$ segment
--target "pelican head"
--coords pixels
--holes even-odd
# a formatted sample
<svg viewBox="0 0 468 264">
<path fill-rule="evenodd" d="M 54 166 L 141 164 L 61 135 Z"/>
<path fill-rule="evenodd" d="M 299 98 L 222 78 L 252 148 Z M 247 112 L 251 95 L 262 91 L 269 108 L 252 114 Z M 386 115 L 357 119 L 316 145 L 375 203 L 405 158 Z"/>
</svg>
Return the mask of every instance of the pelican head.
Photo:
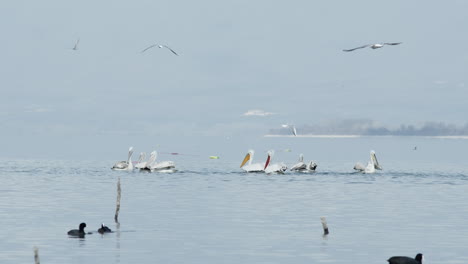
<svg viewBox="0 0 468 264">
<path fill-rule="evenodd" d="M 272 157 L 273 157 L 274 153 L 274 151 L 273 150 L 269 150 L 267 153 L 268 156 L 264 167 L 265 170 L 268 166 L 270 162 Z"/>
<path fill-rule="evenodd" d="M 133 147 L 130 147 L 129 150 L 128 155 L 128 159 L 130 159 L 131 155 L 132 157 L 133 151 Z"/>
<path fill-rule="evenodd" d="M 131 158 L 131 157 L 133 154 L 133 147 L 131 147 L 129 148 L 128 161 L 127 159 L 128 165 L 127 170 L 133 170 L 133 164 Z"/>
<path fill-rule="evenodd" d="M 382 168 L 379 163 L 376 157 L 375 151 L 373 150 L 371 150 L 370 153 L 370 158 L 372 162 L 373 166 L 374 164 L 375 169 L 382 170 Z"/>
<path fill-rule="evenodd" d="M 156 151 L 152 151 L 150 154 L 150 157 L 147 163 L 147 166 L 151 166 L 156 160 L 157 156 L 157 152 Z"/>
<path fill-rule="evenodd" d="M 240 166 L 242 168 L 248 161 L 249 163 L 250 165 L 253 158 L 254 154 L 254 150 L 249 150 L 245 157 Z"/>
</svg>

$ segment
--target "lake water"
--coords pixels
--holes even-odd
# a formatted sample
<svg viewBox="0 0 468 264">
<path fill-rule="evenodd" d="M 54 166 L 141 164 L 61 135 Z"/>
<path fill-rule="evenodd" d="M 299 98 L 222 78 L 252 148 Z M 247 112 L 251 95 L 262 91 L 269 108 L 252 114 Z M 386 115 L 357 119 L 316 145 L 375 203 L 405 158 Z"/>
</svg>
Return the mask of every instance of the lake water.
<svg viewBox="0 0 468 264">
<path fill-rule="evenodd" d="M 122 146 L 122 151 L 102 160 L 0 160 L 0 263 L 34 263 L 33 248 L 38 247 L 41 263 L 309 263 L 385 263 L 390 256 L 398 255 L 415 256 L 419 251 L 425 255 L 426 263 L 468 263 L 468 140 L 416 138 L 369 138 L 346 139 L 288 138 L 259 138 L 255 144 L 250 145 L 242 141 L 214 140 L 207 148 L 197 152 L 198 145 L 194 144 L 179 155 L 160 155 L 160 160 L 175 160 L 179 172 L 167 174 L 111 171 L 110 167 L 117 161 L 125 159 L 127 146 Z M 283 175 L 245 174 L 238 168 L 247 150 L 252 147 L 256 150 L 255 160 L 262 163 L 266 157 L 265 152 L 271 148 L 277 150 L 273 161 L 283 161 L 290 166 L 297 161 L 299 153 L 304 153 L 305 160 L 315 160 L 319 166 L 314 174 L 287 173 Z M 367 163 L 372 148 L 384 169 L 373 174 L 354 173 L 352 167 L 357 162 Z M 67 237 L 67 230 L 78 228 L 80 222 L 87 222 L 86 232 L 94 232 L 83 239 Z M 119 227 L 114 222 L 117 182 L 120 177 L 122 193 Z M 116 232 L 102 235 L 95 232 L 103 222 Z M 326 217 L 331 233 L 324 238 L 320 219 Z M 209 160 L 209 155 L 220 155 L 220 160 Z"/>
</svg>

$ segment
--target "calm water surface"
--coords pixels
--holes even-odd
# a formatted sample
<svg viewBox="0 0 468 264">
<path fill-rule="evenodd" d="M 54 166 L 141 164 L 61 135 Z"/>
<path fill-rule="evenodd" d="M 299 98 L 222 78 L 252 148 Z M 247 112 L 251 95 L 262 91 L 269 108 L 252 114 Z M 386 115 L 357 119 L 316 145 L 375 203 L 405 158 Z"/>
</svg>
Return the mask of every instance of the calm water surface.
<svg viewBox="0 0 468 264">
<path fill-rule="evenodd" d="M 419 149 L 415 152 L 411 141 L 392 138 L 383 140 L 372 139 L 336 140 L 303 139 L 292 146 L 293 152 L 281 152 L 284 142 L 264 140 L 265 148 L 257 151 L 255 159 L 262 162 L 268 145 L 277 149 L 276 160 L 292 165 L 301 151 L 307 160 L 314 159 L 319 165 L 316 174 L 288 173 L 284 175 L 244 174 L 238 167 L 247 149 L 241 146 L 217 160 L 210 160 L 205 156 L 160 156 L 165 160 L 171 159 L 177 162 L 180 171 L 170 174 L 110 171 L 112 164 L 125 157 L 125 151 L 111 160 L 82 161 L 50 160 L 2 160 L 0 164 L 0 249 L 0 263 L 33 263 L 33 248 L 38 246 L 41 263 L 307 263 L 386 263 L 387 258 L 394 255 L 414 256 L 419 252 L 425 253 L 426 263 L 468 263 L 468 169 L 467 140 L 439 140 L 419 139 Z M 355 161 L 367 162 L 371 146 L 375 150 L 384 170 L 370 176 L 352 172 Z M 66 234 L 68 230 L 77 228 L 80 222 L 87 222 L 87 232 L 94 232 L 83 239 L 69 238 Z M 122 195 L 119 227 L 114 222 L 117 178 L 121 179 Z M 331 235 L 322 237 L 321 216 L 327 217 Z M 95 232 L 102 222 L 116 232 L 102 235 Z"/>
</svg>

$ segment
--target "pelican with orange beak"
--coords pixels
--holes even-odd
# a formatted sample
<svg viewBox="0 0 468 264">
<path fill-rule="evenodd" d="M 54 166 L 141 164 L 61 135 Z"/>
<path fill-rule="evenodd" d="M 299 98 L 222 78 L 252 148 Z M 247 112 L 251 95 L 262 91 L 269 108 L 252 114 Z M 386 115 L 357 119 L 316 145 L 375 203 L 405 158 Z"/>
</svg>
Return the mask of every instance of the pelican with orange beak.
<svg viewBox="0 0 468 264">
<path fill-rule="evenodd" d="M 244 171 L 249 172 L 264 172 L 264 164 L 258 163 L 252 164 L 253 157 L 255 152 L 253 151 L 255 150 L 249 150 L 245 157 L 240 166 Z"/>
</svg>

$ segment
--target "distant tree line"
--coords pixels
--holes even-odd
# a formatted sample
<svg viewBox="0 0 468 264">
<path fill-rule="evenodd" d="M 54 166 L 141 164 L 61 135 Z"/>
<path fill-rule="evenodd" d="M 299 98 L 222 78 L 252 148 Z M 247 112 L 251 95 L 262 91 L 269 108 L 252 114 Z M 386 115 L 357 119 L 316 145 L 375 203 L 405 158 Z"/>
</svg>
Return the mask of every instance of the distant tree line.
<svg viewBox="0 0 468 264">
<path fill-rule="evenodd" d="M 357 135 L 380 136 L 463 136 L 468 135 L 468 123 L 462 126 L 458 126 L 451 124 L 447 124 L 443 122 L 427 122 L 419 126 L 402 124 L 396 128 L 390 128 L 376 124 L 374 121 L 366 119 L 359 119 L 357 120 L 349 120 L 331 121 L 325 124 L 307 125 L 296 127 L 298 135 Z M 270 129 L 269 134 L 278 135 L 286 135 L 291 133 L 289 129 L 281 128 Z"/>
</svg>

